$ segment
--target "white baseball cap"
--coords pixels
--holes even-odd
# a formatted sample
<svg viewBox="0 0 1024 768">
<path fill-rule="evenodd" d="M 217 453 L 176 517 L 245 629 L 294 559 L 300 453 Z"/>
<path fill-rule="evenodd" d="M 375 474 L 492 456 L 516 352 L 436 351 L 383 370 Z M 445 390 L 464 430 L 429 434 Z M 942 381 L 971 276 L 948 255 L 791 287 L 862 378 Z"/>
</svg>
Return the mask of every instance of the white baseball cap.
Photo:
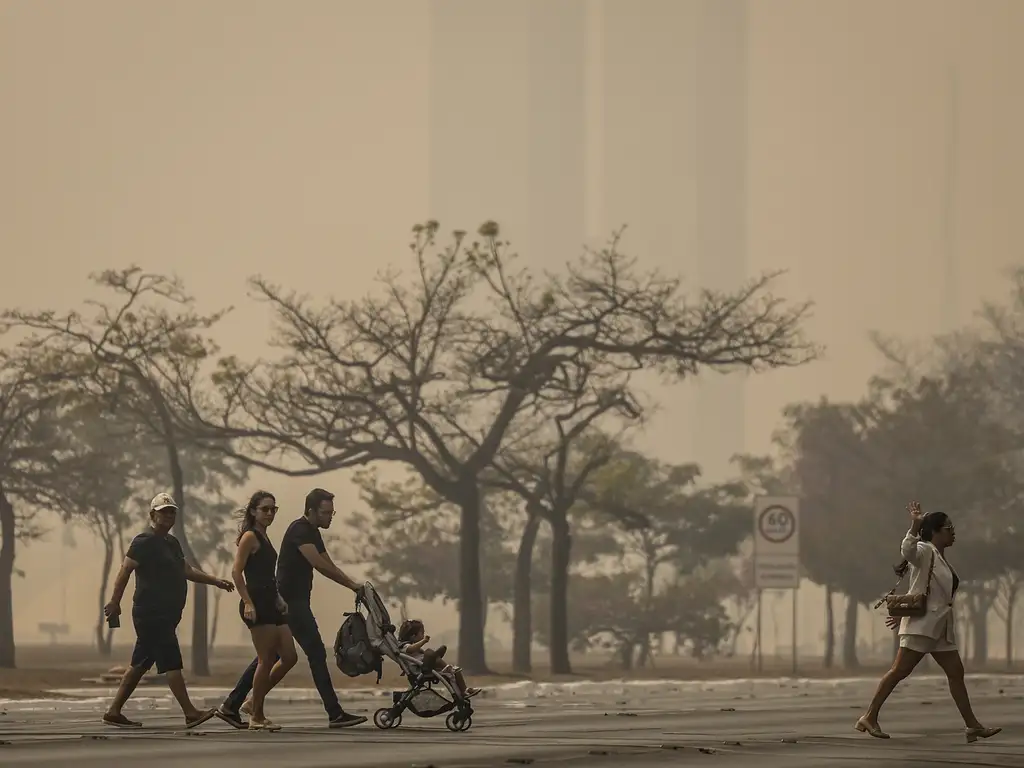
<svg viewBox="0 0 1024 768">
<path fill-rule="evenodd" d="M 178 506 L 170 495 L 166 493 L 159 493 L 152 499 L 151 506 L 151 510 L 156 511 L 169 508 L 178 509 Z"/>
</svg>

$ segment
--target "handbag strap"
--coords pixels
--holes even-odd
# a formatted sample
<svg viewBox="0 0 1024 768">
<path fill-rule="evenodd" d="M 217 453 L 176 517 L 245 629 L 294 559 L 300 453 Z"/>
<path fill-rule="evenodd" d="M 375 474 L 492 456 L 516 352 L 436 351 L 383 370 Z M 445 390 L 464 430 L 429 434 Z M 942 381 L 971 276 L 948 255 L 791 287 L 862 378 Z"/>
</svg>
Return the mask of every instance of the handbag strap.
<svg viewBox="0 0 1024 768">
<path fill-rule="evenodd" d="M 931 555 L 931 560 L 928 574 L 926 588 L 925 593 L 926 600 L 930 595 L 930 593 L 933 575 L 935 562 L 935 551 L 933 547 Z"/>
<path fill-rule="evenodd" d="M 931 559 L 926 586 L 925 595 L 926 600 L 930 596 L 930 592 L 934 569 L 935 559 L 935 551 L 933 550 L 931 554 Z M 885 603 L 887 597 L 894 595 L 904 577 L 900 576 L 894 586 L 881 598 L 872 606 L 876 609 Z"/>
</svg>

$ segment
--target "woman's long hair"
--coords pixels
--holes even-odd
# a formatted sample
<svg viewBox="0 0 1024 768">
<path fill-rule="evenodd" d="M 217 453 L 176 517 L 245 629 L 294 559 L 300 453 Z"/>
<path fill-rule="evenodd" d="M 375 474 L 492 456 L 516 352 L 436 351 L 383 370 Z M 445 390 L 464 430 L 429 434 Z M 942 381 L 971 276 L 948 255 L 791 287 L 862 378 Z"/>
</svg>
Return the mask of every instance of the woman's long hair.
<svg viewBox="0 0 1024 768">
<path fill-rule="evenodd" d="M 919 535 L 923 541 L 931 541 L 935 533 L 942 529 L 949 522 L 949 518 L 946 513 L 939 511 L 934 511 L 928 513 L 924 516 L 920 530 Z M 909 561 L 905 559 L 894 567 L 895 573 L 902 579 L 906 574 L 909 568 Z"/>
<path fill-rule="evenodd" d="M 258 489 L 251 497 L 245 508 L 241 509 L 238 513 L 240 520 L 238 528 L 239 532 L 236 541 L 236 545 L 247 531 L 252 530 L 255 525 L 255 512 L 260 503 L 264 500 L 269 498 L 276 503 L 276 498 L 272 493 Z"/>
</svg>

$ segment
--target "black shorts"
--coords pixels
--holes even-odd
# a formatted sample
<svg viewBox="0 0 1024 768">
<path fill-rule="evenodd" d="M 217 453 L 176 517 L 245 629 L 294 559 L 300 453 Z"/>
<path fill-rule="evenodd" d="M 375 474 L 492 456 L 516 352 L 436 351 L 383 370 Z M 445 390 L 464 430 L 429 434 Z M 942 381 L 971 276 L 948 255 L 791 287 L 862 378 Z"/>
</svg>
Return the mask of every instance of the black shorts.
<svg viewBox="0 0 1024 768">
<path fill-rule="evenodd" d="M 245 601 L 239 600 L 239 615 L 245 625 L 251 629 L 257 626 L 282 626 L 288 623 L 285 614 L 278 609 L 275 598 L 271 599 L 253 599 L 256 617 L 254 621 L 250 621 L 244 616 Z"/>
<path fill-rule="evenodd" d="M 155 664 L 158 673 L 163 673 L 183 670 L 183 662 L 176 634 L 176 629 L 180 619 L 166 618 L 132 618 L 137 637 L 130 663 L 133 668 L 141 668 L 146 672 Z"/>
</svg>

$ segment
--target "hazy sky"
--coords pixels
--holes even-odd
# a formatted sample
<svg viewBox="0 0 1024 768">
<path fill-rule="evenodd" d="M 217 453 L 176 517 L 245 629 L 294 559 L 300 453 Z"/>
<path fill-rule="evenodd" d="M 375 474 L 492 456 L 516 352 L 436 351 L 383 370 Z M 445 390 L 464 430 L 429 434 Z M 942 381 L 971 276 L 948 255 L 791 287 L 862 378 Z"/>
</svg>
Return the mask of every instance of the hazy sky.
<svg viewBox="0 0 1024 768">
<path fill-rule="evenodd" d="M 253 273 L 322 295 L 354 296 L 368 288 L 378 265 L 403 259 L 410 225 L 429 216 L 430 0 L 174 0 L 0 0 L 0 248 L 4 265 L 0 306 L 68 306 L 85 296 L 88 271 L 131 263 L 180 274 L 206 307 L 237 306 L 218 337 L 224 346 L 247 356 L 262 354 L 269 323 L 263 310 L 246 302 L 244 279 Z M 825 360 L 805 368 L 753 378 L 747 388 L 747 450 L 765 450 L 783 404 L 805 397 L 857 397 L 878 362 L 866 338 L 870 329 L 914 337 L 940 330 L 948 316 L 965 323 L 983 297 L 999 298 L 1001 271 L 1020 260 L 1024 121 L 1019 84 L 1024 55 L 1014 52 L 1024 26 L 1024 1 L 1003 0 L 756 0 L 748 6 L 747 255 L 750 270 L 788 269 L 779 291 L 818 303 L 808 331 L 829 348 Z M 18 636 L 35 637 L 37 621 L 55 620 L 60 587 L 45 574 L 59 551 L 59 536 L 17 558 L 27 577 L 15 589 Z M 688 420 L 685 389 L 663 390 L 665 414 L 644 442 L 665 460 L 691 459 L 677 438 Z M 69 578 L 69 620 L 92 621 L 97 568 L 83 535 Z M 648 50 L 617 58 L 621 68 L 607 77 L 635 77 L 639 87 L 672 61 L 671 39 L 659 36 L 666 64 Z M 672 134 L 658 131 L 657 91 L 635 116 L 636 145 Z M 944 226 L 952 88 L 956 84 L 953 227 Z M 943 307 L 942 260 L 950 230 L 957 267 L 956 307 Z M 692 255 L 659 250 L 636 253 L 647 263 L 672 271 L 687 270 Z M 288 510 L 295 510 L 307 483 L 260 477 L 253 480 L 276 489 Z M 501 91 L 466 93 L 491 120 L 504 121 Z M 630 0 L 631 12 L 655 20 L 669 6 L 654 0 Z M 672 195 L 676 180 L 662 174 L 645 184 L 647 196 Z M 339 491 L 343 508 L 354 499 L 342 476 L 321 481 Z M 517 184 L 517 180 L 479 174 L 481 186 Z M 477 227 L 475 211 L 472 220 L 441 221 L 444 229 Z M 334 592 L 325 583 L 318 598 L 325 611 Z M 500 50 L 504 26 L 497 22 L 489 32 Z M 652 236 L 632 221 L 633 226 L 636 244 Z"/>
</svg>

